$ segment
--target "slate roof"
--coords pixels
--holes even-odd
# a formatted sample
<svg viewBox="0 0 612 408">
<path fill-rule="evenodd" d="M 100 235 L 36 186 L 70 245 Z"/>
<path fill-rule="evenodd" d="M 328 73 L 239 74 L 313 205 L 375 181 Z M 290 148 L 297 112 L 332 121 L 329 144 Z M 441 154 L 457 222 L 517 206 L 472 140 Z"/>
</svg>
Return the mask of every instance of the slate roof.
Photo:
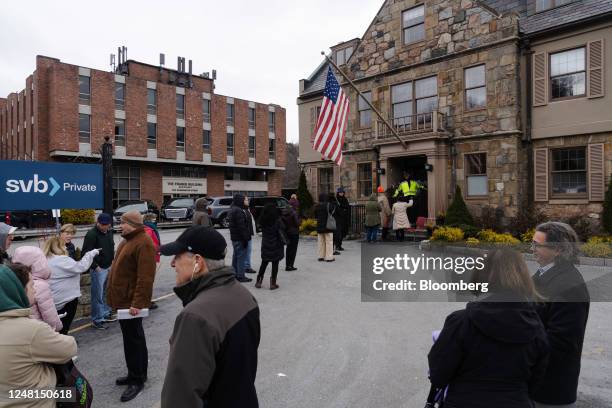
<svg viewBox="0 0 612 408">
<path fill-rule="evenodd" d="M 521 31 L 527 35 L 536 33 L 572 23 L 575 23 L 601 15 L 612 13 L 612 0 L 579 0 L 569 4 L 531 15 L 521 20 Z"/>
<path fill-rule="evenodd" d="M 322 62 L 305 82 L 304 91 L 299 95 L 302 96 L 308 94 L 319 92 L 323 91 L 325 87 L 327 71 L 330 64 L 327 60 L 323 60 Z"/>
</svg>

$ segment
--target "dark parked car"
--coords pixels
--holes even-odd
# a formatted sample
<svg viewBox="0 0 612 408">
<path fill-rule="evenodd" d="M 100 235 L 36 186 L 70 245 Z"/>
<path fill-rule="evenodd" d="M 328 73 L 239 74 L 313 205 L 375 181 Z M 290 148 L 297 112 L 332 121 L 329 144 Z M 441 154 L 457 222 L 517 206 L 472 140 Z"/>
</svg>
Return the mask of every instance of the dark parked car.
<svg viewBox="0 0 612 408">
<path fill-rule="evenodd" d="M 161 213 L 162 219 L 170 221 L 174 221 L 189 220 L 193 217 L 195 209 L 195 200 L 192 198 L 177 198 L 169 201 L 162 206 Z"/>
<path fill-rule="evenodd" d="M 25 210 L 19 211 L 0 211 L 0 222 L 4 222 L 12 226 L 22 229 L 49 228 L 55 226 L 55 221 L 52 215 L 52 210 L 31 210 L 27 211 Z"/>
<path fill-rule="evenodd" d="M 208 212 L 211 222 L 213 225 L 217 224 L 222 227 L 227 228 L 229 227 L 229 221 L 227 217 L 231 205 L 233 201 L 233 198 L 229 196 L 225 196 L 223 197 L 210 197 L 210 202 L 208 206 Z"/>
<path fill-rule="evenodd" d="M 266 204 L 271 203 L 276 204 L 277 208 L 282 209 L 290 204 L 287 199 L 281 196 L 265 196 L 263 197 L 249 197 L 249 207 L 252 215 L 256 222 L 256 227 L 258 232 L 260 230 L 259 221 L 259 217 L 263 208 Z"/>
<path fill-rule="evenodd" d="M 121 206 L 114 210 L 114 222 L 116 226 L 120 224 L 121 220 L 120 221 L 121 215 L 129 211 L 135 210 L 139 211 L 143 215 L 154 213 L 159 221 L 160 216 L 160 212 L 158 208 L 152 201 L 148 200 L 136 200 L 134 201 L 130 201 L 124 202 Z"/>
</svg>

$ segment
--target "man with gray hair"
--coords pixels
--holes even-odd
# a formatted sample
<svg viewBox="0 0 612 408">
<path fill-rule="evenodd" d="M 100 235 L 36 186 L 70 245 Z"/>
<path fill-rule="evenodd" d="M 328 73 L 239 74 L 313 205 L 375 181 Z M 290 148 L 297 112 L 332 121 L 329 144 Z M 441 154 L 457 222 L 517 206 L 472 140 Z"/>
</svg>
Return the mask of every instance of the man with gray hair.
<svg viewBox="0 0 612 408">
<path fill-rule="evenodd" d="M 548 367 L 541 383 L 531 394 L 537 408 L 559 407 L 575 407 L 580 369 L 582 348 L 589 311 L 589 294 L 583 278 L 575 266 L 578 254 L 577 235 L 570 225 L 559 222 L 547 222 L 537 226 L 533 237 L 532 248 L 536 260 L 540 266 L 533 278 L 536 288 L 547 300 L 538 307 L 538 313 L 545 327 L 551 350 Z"/>
<path fill-rule="evenodd" d="M 260 324 L 258 304 L 249 291 L 237 282 L 233 268 L 224 266 L 227 245 L 222 235 L 211 227 L 193 226 L 184 231 L 175 242 L 161 246 L 161 255 L 172 256 L 171 266 L 176 270 L 176 286 L 174 290 L 183 303 L 184 308 L 176 319 L 170 342 L 170 350 L 166 375 L 161 396 L 161 407 L 225 407 L 258 408 L 258 401 L 255 386 L 257 367 L 257 355 L 260 338 Z"/>
</svg>

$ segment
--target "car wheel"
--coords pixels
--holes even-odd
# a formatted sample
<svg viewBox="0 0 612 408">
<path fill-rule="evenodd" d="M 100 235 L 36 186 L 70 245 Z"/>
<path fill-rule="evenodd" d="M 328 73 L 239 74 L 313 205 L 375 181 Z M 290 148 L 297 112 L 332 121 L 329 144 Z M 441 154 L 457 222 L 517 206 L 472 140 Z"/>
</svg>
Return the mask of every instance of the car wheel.
<svg viewBox="0 0 612 408">
<path fill-rule="evenodd" d="M 228 217 L 224 215 L 220 220 L 220 222 L 219 223 L 222 228 L 229 228 L 229 221 Z"/>
</svg>

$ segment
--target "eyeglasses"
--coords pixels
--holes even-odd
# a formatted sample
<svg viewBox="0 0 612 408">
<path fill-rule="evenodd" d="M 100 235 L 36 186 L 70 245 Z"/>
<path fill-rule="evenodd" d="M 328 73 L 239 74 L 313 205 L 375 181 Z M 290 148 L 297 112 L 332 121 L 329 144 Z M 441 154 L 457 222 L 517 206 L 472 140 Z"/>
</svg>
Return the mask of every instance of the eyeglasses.
<svg viewBox="0 0 612 408">
<path fill-rule="evenodd" d="M 539 248 L 546 248 L 551 246 L 550 244 L 546 243 L 541 243 L 534 241 L 532 241 L 531 246 L 532 249 Z"/>
</svg>

